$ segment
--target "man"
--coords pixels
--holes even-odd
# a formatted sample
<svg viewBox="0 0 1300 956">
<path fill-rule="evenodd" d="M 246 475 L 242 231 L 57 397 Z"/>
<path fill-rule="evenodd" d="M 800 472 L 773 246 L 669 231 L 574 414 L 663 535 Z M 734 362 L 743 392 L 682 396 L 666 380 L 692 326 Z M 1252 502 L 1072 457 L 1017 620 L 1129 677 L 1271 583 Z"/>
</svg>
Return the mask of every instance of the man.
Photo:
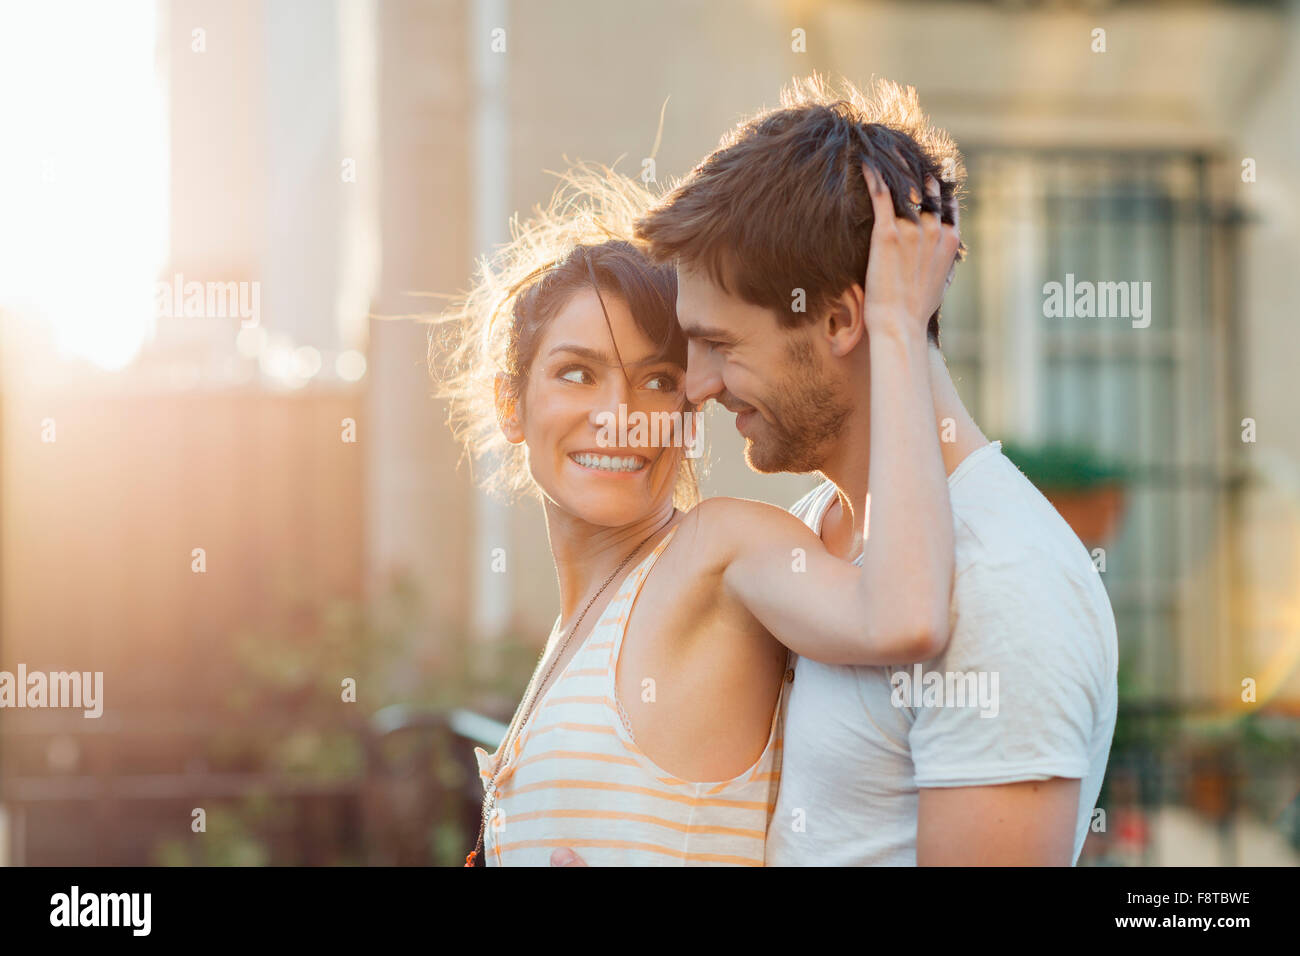
<svg viewBox="0 0 1300 956">
<path fill-rule="evenodd" d="M 1115 721 L 1117 649 L 1113 613 L 1086 549 L 1047 501 L 982 433 L 958 397 L 939 347 L 937 311 L 928 327 L 930 383 L 954 518 L 955 566 L 948 649 L 917 668 L 841 667 L 795 658 L 784 718 L 784 759 L 778 801 L 767 832 L 768 865 L 1071 865 L 1079 858 L 1105 768 Z M 820 472 L 827 480 L 792 508 L 838 557 L 860 561 L 862 517 L 869 517 L 869 367 L 862 284 L 874 216 L 862 163 L 883 179 L 898 203 L 937 179 L 943 218 L 954 222 L 963 170 L 952 139 L 924 119 L 912 90 L 880 82 L 868 96 L 851 88 L 838 97 L 815 77 L 787 89 L 780 107 L 734 130 L 637 228 L 654 256 L 679 267 L 678 319 L 690 341 L 687 393 L 695 404 L 712 399 L 746 418 L 746 460 L 759 472 Z M 557 850 L 556 866 L 572 855 Z"/>
</svg>

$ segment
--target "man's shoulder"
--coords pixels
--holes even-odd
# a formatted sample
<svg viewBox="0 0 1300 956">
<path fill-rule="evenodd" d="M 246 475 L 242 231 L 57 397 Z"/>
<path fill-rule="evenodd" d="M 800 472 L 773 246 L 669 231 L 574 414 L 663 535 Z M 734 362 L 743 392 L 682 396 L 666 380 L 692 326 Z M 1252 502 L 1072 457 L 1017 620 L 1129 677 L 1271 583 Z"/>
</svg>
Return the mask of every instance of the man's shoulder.
<svg viewBox="0 0 1300 956">
<path fill-rule="evenodd" d="M 951 489 L 955 523 L 954 646 L 974 640 L 995 640 L 1008 646 L 1030 644 L 1045 650 L 1060 641 L 1075 642 L 1088 633 L 1109 658 L 1115 631 L 1113 611 L 1090 552 L 1049 501 L 1000 451 L 990 455 Z"/>
<path fill-rule="evenodd" d="M 1096 577 L 1088 550 L 1050 502 L 998 448 L 984 447 L 981 459 L 951 486 L 950 493 L 955 525 L 956 573 L 960 576 L 967 572 L 1024 574 L 1028 572 Z"/>
</svg>

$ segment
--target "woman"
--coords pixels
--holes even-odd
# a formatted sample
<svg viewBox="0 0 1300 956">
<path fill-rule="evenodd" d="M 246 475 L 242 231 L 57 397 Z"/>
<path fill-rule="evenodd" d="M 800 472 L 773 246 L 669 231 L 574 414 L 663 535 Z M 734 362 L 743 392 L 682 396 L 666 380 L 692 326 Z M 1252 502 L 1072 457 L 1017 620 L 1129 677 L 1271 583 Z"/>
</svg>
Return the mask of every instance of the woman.
<svg viewBox="0 0 1300 956">
<path fill-rule="evenodd" d="M 835 664 L 898 664 L 930 659 L 944 647 L 951 576 L 951 518 L 944 482 L 929 514 L 916 516 L 915 533 L 946 535 L 948 553 L 920 576 L 870 560 L 862 570 L 828 555 L 818 537 L 787 512 L 764 503 L 718 498 L 699 502 L 691 461 L 682 447 L 633 442 L 609 447 L 608 417 L 631 419 L 693 412 L 683 393 L 687 346 L 677 326 L 675 270 L 650 263 L 626 237 L 649 198 L 633 182 L 611 175 L 568 180 L 574 188 L 516 234 L 450 319 L 457 334 L 443 393 L 452 400 L 452 425 L 472 455 L 499 452 L 487 483 L 513 490 L 532 490 L 541 497 L 561 594 L 561 610 L 532 680 L 498 752 L 476 751 L 486 791 L 483 844 L 487 865 L 546 865 L 554 847 L 575 847 L 591 865 L 762 865 L 765 834 L 780 773 L 780 712 L 788 650 Z M 918 271 L 909 317 L 920 335 L 942 292 L 948 264 Z M 943 467 L 936 446 L 884 467 Z M 874 610 L 888 604 L 918 608 L 906 627 Z M 873 263 L 904 253 L 872 248 Z M 889 549 L 898 543 L 872 538 L 866 547 Z M 938 262 L 931 246 L 916 255 Z"/>
</svg>

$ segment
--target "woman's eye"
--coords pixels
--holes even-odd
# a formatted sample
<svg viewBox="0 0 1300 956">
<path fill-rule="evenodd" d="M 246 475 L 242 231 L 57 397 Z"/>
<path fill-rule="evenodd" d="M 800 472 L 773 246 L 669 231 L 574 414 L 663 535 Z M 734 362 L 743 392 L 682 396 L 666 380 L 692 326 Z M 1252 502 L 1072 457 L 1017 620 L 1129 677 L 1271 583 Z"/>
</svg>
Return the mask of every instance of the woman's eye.
<svg viewBox="0 0 1300 956">
<path fill-rule="evenodd" d="M 675 391 L 677 388 L 677 379 L 673 376 L 669 374 L 660 374 L 653 377 L 647 381 L 646 386 L 657 390 L 670 391 Z"/>
<path fill-rule="evenodd" d="M 558 377 L 563 380 L 572 382 L 576 384 L 587 384 L 591 377 L 589 372 L 585 369 L 578 367 L 570 367 L 561 371 Z"/>
</svg>

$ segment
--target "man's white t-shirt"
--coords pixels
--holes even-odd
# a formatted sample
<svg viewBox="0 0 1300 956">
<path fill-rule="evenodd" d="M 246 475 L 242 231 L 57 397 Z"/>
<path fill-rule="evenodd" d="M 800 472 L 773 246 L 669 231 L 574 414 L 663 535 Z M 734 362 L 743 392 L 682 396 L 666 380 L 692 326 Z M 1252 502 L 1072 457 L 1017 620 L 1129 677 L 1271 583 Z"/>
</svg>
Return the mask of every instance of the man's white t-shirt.
<svg viewBox="0 0 1300 956">
<path fill-rule="evenodd" d="M 1058 513 L 993 442 L 972 452 L 948 478 L 955 534 L 955 573 L 949 644 L 942 655 L 918 667 L 838 667 L 795 656 L 794 680 L 785 699 L 784 759 L 777 803 L 766 838 L 767 866 L 832 865 L 916 865 L 918 788 L 978 786 L 1062 777 L 1082 779 L 1072 861 L 1078 860 L 1102 781 L 1115 724 L 1117 700 L 1117 642 L 1113 611 L 1089 553 Z M 790 509 L 817 534 L 836 487 L 827 481 Z"/>
</svg>

